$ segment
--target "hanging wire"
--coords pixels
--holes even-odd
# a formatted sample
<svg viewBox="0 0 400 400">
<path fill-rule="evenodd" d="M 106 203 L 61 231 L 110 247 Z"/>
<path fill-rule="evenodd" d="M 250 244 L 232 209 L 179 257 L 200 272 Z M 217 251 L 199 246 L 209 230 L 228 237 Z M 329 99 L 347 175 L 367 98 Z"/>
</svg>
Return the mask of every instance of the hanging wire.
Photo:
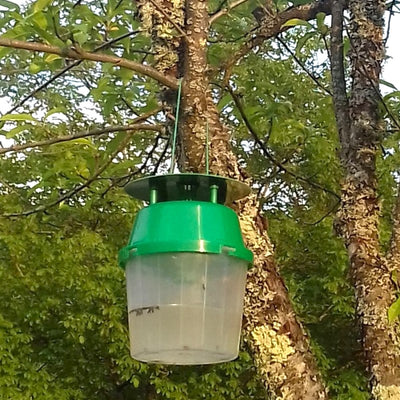
<svg viewBox="0 0 400 400">
<path fill-rule="evenodd" d="M 206 147 L 205 152 L 206 170 L 206 174 L 209 175 L 209 124 L 207 119 L 206 124 Z"/>
<path fill-rule="evenodd" d="M 180 80 L 179 78 L 178 89 L 175 119 L 174 130 L 173 135 L 172 148 L 171 161 L 170 174 L 172 174 L 174 170 L 175 164 L 175 154 L 176 146 L 177 134 L 179 118 L 179 113 L 181 96 L 182 82 L 182 77 Z"/>
</svg>

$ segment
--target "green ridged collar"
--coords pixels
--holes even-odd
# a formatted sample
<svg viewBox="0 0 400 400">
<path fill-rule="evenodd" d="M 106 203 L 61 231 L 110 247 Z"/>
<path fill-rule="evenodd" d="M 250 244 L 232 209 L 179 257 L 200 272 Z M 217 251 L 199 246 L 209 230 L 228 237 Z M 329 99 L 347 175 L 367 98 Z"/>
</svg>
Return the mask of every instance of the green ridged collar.
<svg viewBox="0 0 400 400">
<path fill-rule="evenodd" d="M 250 263 L 253 261 L 253 254 L 244 245 L 237 216 L 231 208 L 218 204 L 199 201 L 168 201 L 157 203 L 143 209 L 137 214 L 128 246 L 124 247 L 120 252 L 119 259 L 120 266 L 124 268 L 128 260 L 132 257 L 149 254 L 173 252 L 194 252 L 219 254 L 224 253 L 245 260 Z"/>
</svg>

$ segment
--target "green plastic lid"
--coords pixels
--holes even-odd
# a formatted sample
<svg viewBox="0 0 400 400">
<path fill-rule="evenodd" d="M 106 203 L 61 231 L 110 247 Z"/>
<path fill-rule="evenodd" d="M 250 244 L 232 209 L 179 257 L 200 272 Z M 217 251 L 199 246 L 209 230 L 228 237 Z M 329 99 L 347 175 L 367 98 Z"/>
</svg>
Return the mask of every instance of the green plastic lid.
<svg viewBox="0 0 400 400">
<path fill-rule="evenodd" d="M 241 198 L 249 194 L 250 190 L 246 184 L 218 176 L 195 174 L 179 174 L 148 177 L 128 184 L 125 189 L 131 196 L 144 200 L 150 201 L 150 206 L 143 209 L 137 214 L 129 242 L 119 253 L 119 265 L 124 268 L 129 259 L 137 256 L 160 253 L 181 252 L 194 252 L 219 254 L 224 253 L 252 263 L 253 259 L 253 253 L 245 247 L 242 236 L 238 219 L 234 211 L 222 204 Z"/>
<path fill-rule="evenodd" d="M 234 211 L 222 205 L 205 202 L 189 201 L 176 201 L 155 204 L 141 210 L 137 215 L 128 246 L 120 250 L 119 259 L 120 266 L 124 268 L 128 260 L 132 257 L 149 254 L 172 252 L 226 253 L 231 256 L 243 259 L 250 263 L 253 261 L 253 254 L 244 245 L 237 216 Z"/>
<path fill-rule="evenodd" d="M 229 204 L 236 200 L 243 198 L 250 194 L 250 187 L 239 181 L 219 176 L 189 173 L 184 174 L 171 174 L 156 176 L 151 176 L 139 179 L 129 183 L 125 187 L 125 191 L 130 195 L 135 198 L 147 201 L 151 201 L 151 190 L 157 190 L 157 202 L 184 200 L 210 201 L 210 188 L 214 186 L 218 187 L 216 202 L 220 204 Z"/>
</svg>

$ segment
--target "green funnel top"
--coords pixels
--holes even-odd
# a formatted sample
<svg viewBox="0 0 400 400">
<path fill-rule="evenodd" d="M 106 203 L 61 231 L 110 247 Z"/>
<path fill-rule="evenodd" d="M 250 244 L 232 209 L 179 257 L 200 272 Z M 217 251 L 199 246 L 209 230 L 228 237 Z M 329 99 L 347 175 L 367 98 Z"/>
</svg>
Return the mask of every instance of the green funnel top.
<svg viewBox="0 0 400 400">
<path fill-rule="evenodd" d="M 221 204 L 229 204 L 250 194 L 250 189 L 246 184 L 232 179 L 219 176 L 198 174 L 188 173 L 190 174 L 171 174 L 146 177 L 132 182 L 126 185 L 125 190 L 131 196 L 138 199 L 148 201 L 152 203 L 159 202 L 183 200 L 211 201 Z M 216 198 L 213 200 L 210 193 L 213 187 L 216 192 Z"/>
<path fill-rule="evenodd" d="M 141 210 L 136 217 L 135 222 L 128 245 L 121 250 L 119 256 L 120 267 L 125 267 L 128 260 L 134 257 L 157 253 L 188 252 L 223 254 L 242 259 L 250 263 L 254 260 L 251 251 L 246 248 L 243 242 L 238 219 L 233 210 L 223 205 L 239 199 L 250 193 L 250 188 L 243 183 L 217 176 L 196 174 L 181 174 L 177 175 L 154 176 L 141 179 L 128 184 L 124 189 L 133 197 L 150 202 L 150 206 Z"/>
</svg>

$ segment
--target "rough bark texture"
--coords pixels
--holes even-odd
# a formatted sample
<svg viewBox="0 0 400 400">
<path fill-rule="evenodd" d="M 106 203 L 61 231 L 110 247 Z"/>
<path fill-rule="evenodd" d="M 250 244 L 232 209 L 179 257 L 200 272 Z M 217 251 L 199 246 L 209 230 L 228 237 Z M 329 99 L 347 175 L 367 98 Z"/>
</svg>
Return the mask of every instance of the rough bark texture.
<svg viewBox="0 0 400 400">
<path fill-rule="evenodd" d="M 395 272 L 394 280 L 396 278 L 395 284 L 400 289 L 400 184 L 398 187 L 396 199 L 392 214 L 392 232 L 389 251 L 387 252 L 386 257 L 389 269 L 392 273 Z"/>
<path fill-rule="evenodd" d="M 138 0 L 138 7 L 142 21 L 142 29 L 152 37 L 152 49 L 155 54 L 155 66 L 158 71 L 170 76 L 176 77 L 178 63 L 179 61 L 179 49 L 181 45 L 182 36 L 180 32 L 184 24 L 184 0 Z"/>
<path fill-rule="evenodd" d="M 242 231 L 247 245 L 252 251 L 255 257 L 254 266 L 249 272 L 247 281 L 245 301 L 244 331 L 260 375 L 267 389 L 273 394 L 272 398 L 276 399 L 301 400 L 324 399 L 328 398 L 311 353 L 308 339 L 301 325 L 296 318 L 285 285 L 278 273 L 274 261 L 272 247 L 259 210 L 259 202 L 254 194 L 241 203 L 238 208 Z"/>
<path fill-rule="evenodd" d="M 208 14 L 207 1 L 203 0 L 186 1 L 186 44 L 182 74 L 184 78 L 183 83 L 182 114 L 180 128 L 180 138 L 181 146 L 180 165 L 184 170 L 204 172 L 205 164 L 205 152 L 207 123 L 210 134 L 210 164 L 215 172 L 229 170 L 229 176 L 238 176 L 239 172 L 236 160 L 231 158 L 228 133 L 220 124 L 216 108 L 212 100 L 207 73 L 208 67 L 206 49 L 208 33 Z"/>
<path fill-rule="evenodd" d="M 350 128 L 349 102 L 347 96 L 344 68 L 343 39 L 343 26 L 344 12 L 346 4 L 346 0 L 335 0 L 332 5 L 331 47 L 331 64 L 332 90 L 334 102 L 334 108 L 340 142 L 341 144 L 341 160 L 346 158 L 348 150 L 348 144 L 346 138 Z"/>
<path fill-rule="evenodd" d="M 302 327 L 295 317 L 285 285 L 276 270 L 272 256 L 273 250 L 263 223 L 257 198 L 253 195 L 235 206 L 239 214 L 246 244 L 255 254 L 255 266 L 249 273 L 245 303 L 245 314 L 244 329 L 257 366 L 269 396 L 275 399 L 307 400 L 326 399 L 327 395 L 311 354 L 308 340 Z M 160 1 L 152 0 L 153 7 L 149 7 L 147 2 L 142 2 L 142 18 L 150 19 L 145 13 L 153 13 L 156 8 L 160 12 L 157 26 L 150 25 L 152 37 L 158 35 L 158 26 L 162 26 L 172 21 L 162 21 L 161 16 L 181 15 L 179 11 L 161 13 L 159 9 L 168 3 L 178 7 L 184 7 L 184 46 L 173 45 L 178 56 L 169 58 L 178 64 L 176 75 L 183 78 L 183 89 L 179 136 L 180 148 L 179 165 L 182 170 L 197 172 L 205 172 L 206 129 L 208 123 L 210 140 L 210 172 L 242 180 L 246 179 L 245 173 L 240 171 L 237 160 L 230 147 L 230 135 L 226 128 L 221 124 L 218 112 L 211 95 L 207 74 L 208 65 L 206 55 L 206 49 L 209 23 L 207 4 L 207 0 L 186 0 L 185 5 L 178 1 Z M 158 69 L 163 70 L 164 64 L 157 64 Z M 174 70 L 171 63 L 166 70 Z"/>
<path fill-rule="evenodd" d="M 265 228 L 256 197 L 253 195 L 236 206 L 240 219 L 244 237 L 247 245 L 255 254 L 255 266 L 249 273 L 246 292 L 244 330 L 261 377 L 268 391 L 273 398 L 299 400 L 326 399 L 327 395 L 313 359 L 305 332 L 295 317 L 285 285 L 276 270 L 272 256 L 273 250 Z M 230 135 L 226 128 L 221 124 L 217 110 L 210 93 L 207 75 L 206 44 L 208 29 L 207 1 L 203 0 L 187 0 L 185 5 L 186 19 L 186 44 L 183 67 L 183 92 L 180 136 L 182 149 L 180 164 L 183 169 L 195 172 L 204 171 L 206 135 L 206 127 L 208 122 L 210 135 L 210 164 L 212 173 L 223 175 L 242 180 L 246 179 L 244 172 L 240 171 L 237 160 L 230 147 Z"/>
<path fill-rule="evenodd" d="M 349 109 L 350 122 L 348 127 L 346 116 L 337 116 L 337 120 L 342 148 L 341 160 L 347 174 L 342 185 L 342 205 L 339 215 L 340 223 L 338 227 L 348 250 L 351 272 L 356 294 L 358 319 L 362 334 L 364 353 L 368 371 L 371 377 L 371 393 L 375 400 L 400 400 L 400 347 L 397 324 L 389 325 L 387 314 L 388 308 L 394 300 L 394 287 L 386 261 L 382 255 L 379 246 L 378 229 L 379 207 L 377 196 L 375 164 L 381 129 L 378 112 L 379 92 L 379 77 L 383 55 L 383 14 L 385 5 L 384 1 L 369 0 L 365 1 L 351 0 L 349 6 L 351 13 L 350 38 L 352 45 L 351 59 L 352 65 L 352 88 Z M 340 76 L 332 70 L 333 80 L 339 90 L 336 94 L 336 111 L 346 112 L 344 98 L 337 95 L 343 95 L 343 87 L 340 82 Z"/>
</svg>

